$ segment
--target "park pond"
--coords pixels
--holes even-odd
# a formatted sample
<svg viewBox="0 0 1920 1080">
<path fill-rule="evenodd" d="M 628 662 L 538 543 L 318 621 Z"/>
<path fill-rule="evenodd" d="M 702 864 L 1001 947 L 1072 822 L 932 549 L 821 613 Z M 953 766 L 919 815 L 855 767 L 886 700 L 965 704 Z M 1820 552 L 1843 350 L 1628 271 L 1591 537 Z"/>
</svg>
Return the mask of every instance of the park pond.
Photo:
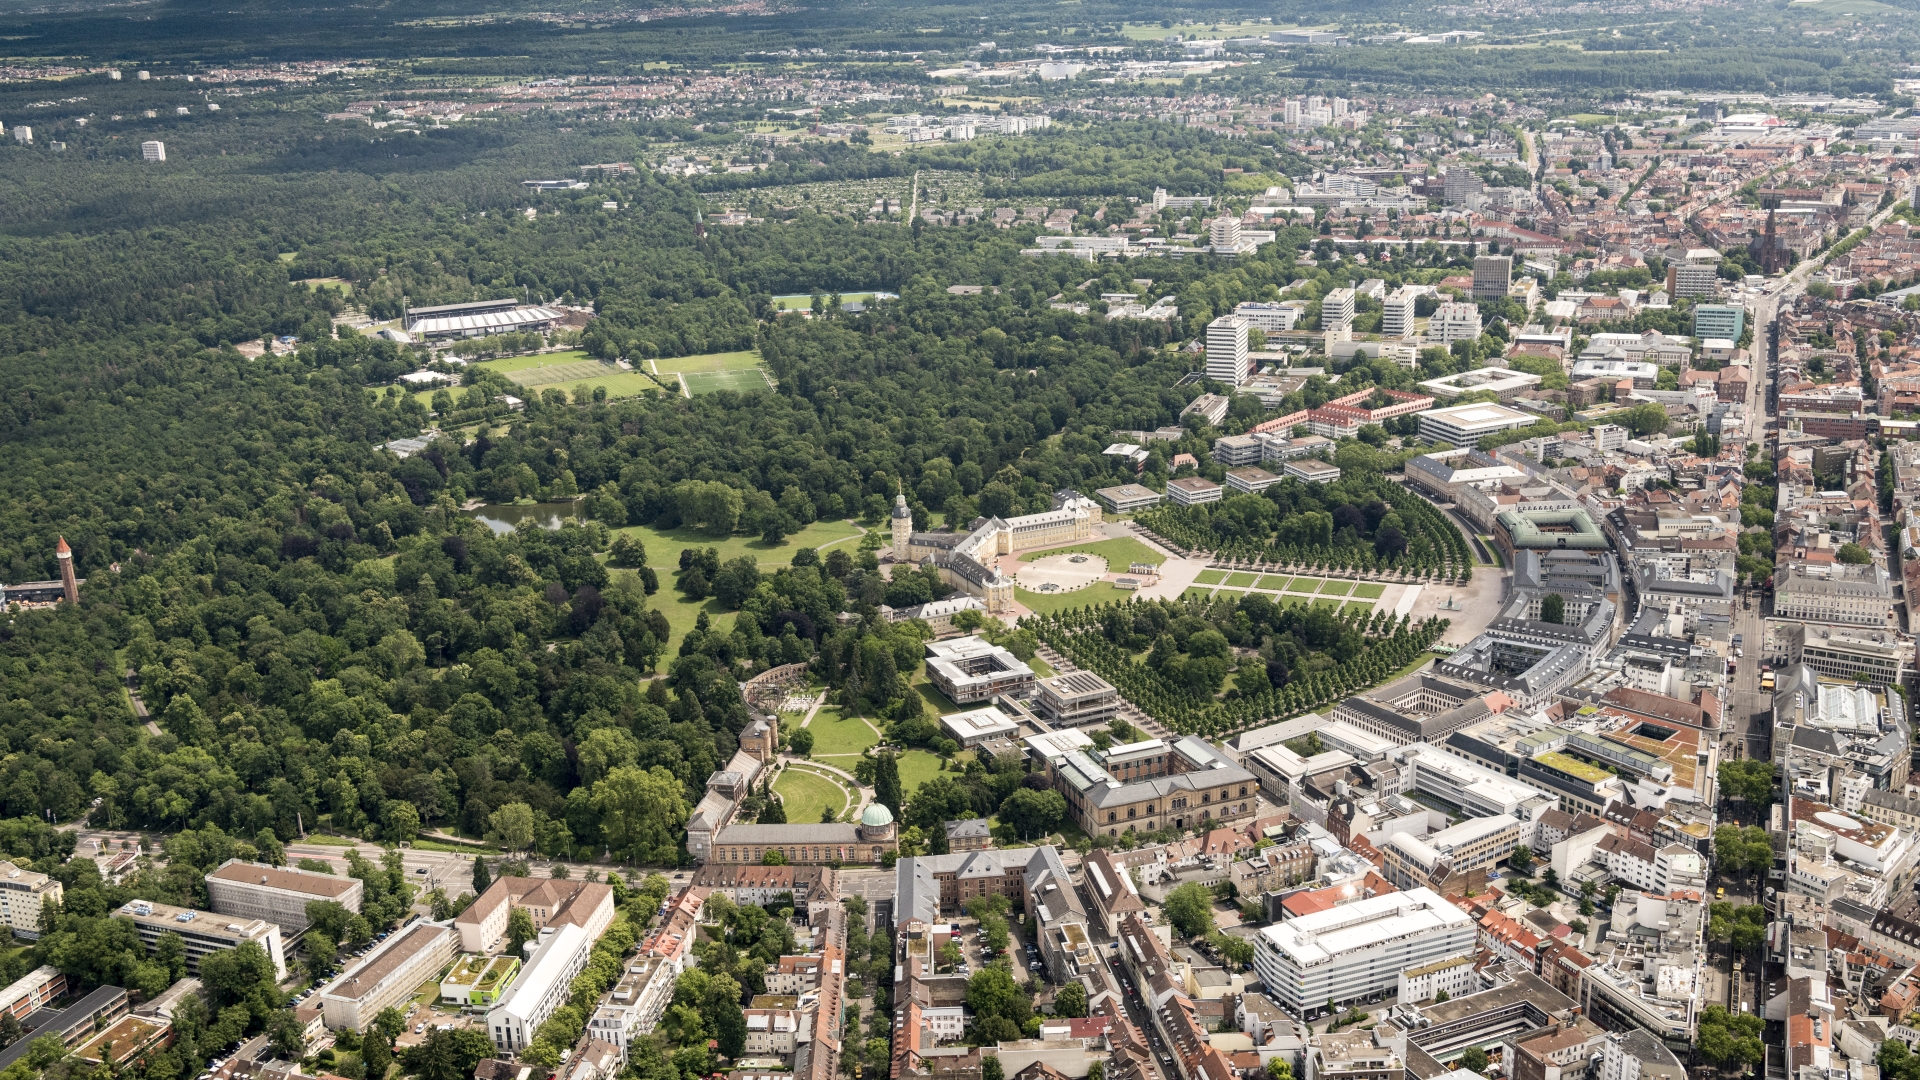
<svg viewBox="0 0 1920 1080">
<path fill-rule="evenodd" d="M 511 532 L 523 521 L 533 521 L 541 527 L 552 530 L 559 529 L 563 520 L 585 521 L 580 504 L 572 501 L 517 504 L 488 504 L 463 512 L 484 524 L 495 533 L 505 534 Z"/>
</svg>

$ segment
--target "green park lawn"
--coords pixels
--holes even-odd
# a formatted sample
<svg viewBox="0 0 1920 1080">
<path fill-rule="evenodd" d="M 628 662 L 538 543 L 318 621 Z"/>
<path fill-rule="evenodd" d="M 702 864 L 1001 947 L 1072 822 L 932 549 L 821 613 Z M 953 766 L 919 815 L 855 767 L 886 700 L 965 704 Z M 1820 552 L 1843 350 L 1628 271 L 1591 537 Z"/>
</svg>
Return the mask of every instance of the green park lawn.
<svg viewBox="0 0 1920 1080">
<path fill-rule="evenodd" d="M 836 819 L 843 817 L 851 801 L 847 788 L 837 779 L 823 772 L 796 765 L 787 767 L 774 783 L 774 789 L 781 797 L 789 823 L 810 823 L 822 821 L 824 811 L 831 810 Z"/>
<path fill-rule="evenodd" d="M 1317 598 L 1312 601 L 1312 605 L 1316 607 L 1323 607 L 1333 611 L 1338 611 L 1342 605 L 1342 601 L 1332 598 Z"/>
<path fill-rule="evenodd" d="M 1287 591 L 1291 592 L 1308 594 L 1315 593 L 1324 582 L 1320 579 L 1301 577 L 1295 577 L 1288 586 Z"/>
<path fill-rule="evenodd" d="M 898 766 L 903 794 L 909 797 L 923 784 L 941 774 L 940 758 L 926 750 L 910 749 L 898 758 Z M 955 756 L 955 764 L 962 764 L 969 751 Z"/>
<path fill-rule="evenodd" d="M 646 599 L 649 607 L 661 611 L 668 621 L 671 633 L 663 653 L 663 660 L 677 656 L 678 645 L 694 627 L 701 612 L 706 612 L 713 629 L 730 631 L 738 613 L 725 610 L 718 600 L 710 598 L 699 601 L 690 600 L 673 588 L 671 577 L 662 573 L 660 591 Z M 610 569 L 609 573 L 615 575 L 635 573 L 630 570 Z"/>
<path fill-rule="evenodd" d="M 841 707 L 827 706 L 820 709 L 806 729 L 814 735 L 815 741 L 811 756 L 857 756 L 880 741 L 878 735 L 865 719 L 847 715 Z M 844 767 L 844 763 L 831 762 Z"/>
<path fill-rule="evenodd" d="M 1385 584 L 1373 582 L 1356 583 L 1352 596 L 1357 598 L 1366 599 L 1379 599 L 1384 594 Z"/>
<path fill-rule="evenodd" d="M 1158 565 L 1164 561 L 1164 557 L 1139 541 L 1128 537 L 1112 539 L 1025 552 L 1019 557 L 1022 562 L 1064 553 L 1087 553 L 1105 557 L 1109 571 L 1124 574 L 1134 562 Z"/>
<path fill-rule="evenodd" d="M 1356 609 L 1360 611 L 1370 613 L 1373 606 L 1371 602 L 1362 600 L 1352 600 L 1343 605 L 1344 609 Z"/>
<path fill-rule="evenodd" d="M 1136 594 L 1132 591 L 1122 590 L 1108 582 L 1100 581 L 1078 590 L 1054 594 L 1035 593 L 1016 587 L 1016 601 L 1036 614 L 1051 614 L 1061 611 L 1133 598 Z"/>
<path fill-rule="evenodd" d="M 1257 575 L 1250 573 L 1233 573 L 1224 584 L 1234 588 L 1244 589 L 1253 587 L 1257 579 Z"/>
<path fill-rule="evenodd" d="M 1196 576 L 1195 583 L 1202 585 L 1218 585 L 1224 582 L 1228 576 L 1228 572 L 1223 570 L 1206 570 L 1201 572 Z"/>
<path fill-rule="evenodd" d="M 1182 594 L 1182 600 L 1197 600 L 1204 601 L 1211 598 L 1215 590 L 1201 587 L 1191 587 Z"/>
<path fill-rule="evenodd" d="M 1283 575 L 1266 575 L 1261 578 L 1255 587 L 1259 589 L 1280 592 L 1285 591 L 1291 579 Z"/>
<path fill-rule="evenodd" d="M 1324 596 L 1342 596 L 1350 594 L 1353 582 L 1335 579 L 1330 579 L 1324 582 L 1319 592 Z"/>
<path fill-rule="evenodd" d="M 633 536 L 644 544 L 649 562 L 662 576 L 662 595 L 671 588 L 671 573 L 678 571 L 680 551 L 690 548 L 716 547 L 722 563 L 744 555 L 752 555 L 764 569 L 789 564 L 794 552 L 803 547 L 824 547 L 859 536 L 859 531 L 850 521 L 816 521 L 777 545 L 769 545 L 758 537 L 739 535 L 717 537 L 695 528 L 658 529 L 652 526 L 630 526 L 614 531 Z"/>
</svg>

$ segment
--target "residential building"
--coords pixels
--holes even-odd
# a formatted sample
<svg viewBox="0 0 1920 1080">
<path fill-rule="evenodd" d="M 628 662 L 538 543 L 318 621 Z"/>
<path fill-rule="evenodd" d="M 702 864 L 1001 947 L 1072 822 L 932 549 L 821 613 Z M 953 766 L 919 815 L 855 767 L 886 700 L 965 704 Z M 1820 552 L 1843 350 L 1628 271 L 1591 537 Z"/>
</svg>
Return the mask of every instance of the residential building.
<svg viewBox="0 0 1920 1080">
<path fill-rule="evenodd" d="M 976 635 L 926 643 L 927 671 L 930 681 L 958 705 L 988 701 L 997 696 L 1026 697 L 1034 687 L 1034 671 L 1010 652 Z"/>
<path fill-rule="evenodd" d="M 1194 398 L 1179 414 L 1183 418 L 1189 415 L 1200 415 L 1208 424 L 1217 425 L 1224 420 L 1230 408 L 1231 401 L 1227 396 L 1208 393 L 1203 393 Z M 1260 325 L 1256 320 L 1253 325 Z"/>
<path fill-rule="evenodd" d="M 975 710 L 944 715 L 939 720 L 941 728 L 963 748 L 970 748 L 994 740 L 1010 739 L 1018 730 L 1018 726 L 998 708 L 989 705 Z"/>
<path fill-rule="evenodd" d="M 1493 817 L 1473 817 L 1422 838 L 1402 831 L 1391 831 L 1380 848 L 1385 857 L 1385 877 L 1398 888 L 1409 889 L 1421 886 L 1437 888 L 1455 874 L 1465 874 L 1475 870 L 1484 871 L 1505 860 L 1522 840 L 1521 822 L 1507 814 Z"/>
<path fill-rule="evenodd" d="M 64 894 L 62 884 L 46 874 L 24 869 L 10 861 L 0 860 L 0 919 L 18 937 L 38 940 L 44 906 L 49 902 L 60 905 Z"/>
<path fill-rule="evenodd" d="M 1112 747 L 1106 752 L 1071 751 L 1047 763 L 1055 788 L 1065 796 L 1071 818 L 1086 834 L 1117 836 L 1124 832 L 1208 826 L 1251 817 L 1257 803 L 1257 778 L 1199 737 L 1187 736 L 1170 745 L 1156 739 Z"/>
<path fill-rule="evenodd" d="M 1716 266 L 1697 265 L 1674 262 L 1667 265 L 1666 291 L 1674 299 L 1719 296 L 1720 290 Z"/>
<path fill-rule="evenodd" d="M 1221 485 L 1200 477 L 1179 477 L 1168 481 L 1168 494 L 1175 505 L 1195 505 L 1220 501 L 1223 497 L 1223 490 Z"/>
<path fill-rule="evenodd" d="M 1313 459 L 1299 459 L 1286 462 L 1283 467 L 1284 475 L 1306 483 L 1329 484 L 1340 479 L 1341 471 L 1338 467 L 1326 462 Z"/>
<path fill-rule="evenodd" d="M 765 906 L 786 895 L 791 895 L 796 910 L 804 910 L 809 904 L 836 901 L 839 894 L 839 872 L 831 866 L 775 866 L 708 863 L 695 873 L 691 886 L 703 895 L 715 893 L 724 895 L 737 905 Z"/>
<path fill-rule="evenodd" d="M 0 1070 L 5 1070 L 24 1057 L 35 1044 L 48 1037 L 56 1039 L 69 1051 L 94 1040 L 97 1033 L 108 1029 L 129 1012 L 129 995 L 126 989 L 115 986 L 100 986 L 77 1002 L 59 1010 L 41 1009 L 27 1015 L 21 1022 L 22 1031 L 13 1043 L 0 1052 Z"/>
<path fill-rule="evenodd" d="M 1471 294 L 1474 300 L 1499 300 L 1508 297 L 1512 280 L 1512 255 L 1484 255 L 1475 256 L 1473 267 L 1473 279 Z"/>
<path fill-rule="evenodd" d="M 1623 1032 L 1639 1028 L 1665 1040 L 1669 1046 L 1686 1046 L 1694 1040 L 1703 997 L 1705 952 L 1703 903 L 1691 895 L 1664 896 L 1628 890 L 1616 898 L 1603 944 L 1592 951 L 1594 962 L 1583 970 L 1578 994 L 1587 1016 L 1608 1030 Z"/>
<path fill-rule="evenodd" d="M 1503 402 L 1512 400 L 1524 392 L 1537 388 L 1543 381 L 1543 376 L 1497 367 L 1472 369 L 1423 381 L 1418 385 L 1435 399 L 1447 400 L 1474 392 L 1492 392 Z"/>
<path fill-rule="evenodd" d="M 166 148 L 164 142 L 158 141 L 144 141 L 141 145 L 143 162 L 166 162 Z"/>
<path fill-rule="evenodd" d="M 1216 438 L 1211 453 L 1214 463 L 1231 468 L 1261 463 L 1268 439 L 1254 435 L 1229 435 Z"/>
<path fill-rule="evenodd" d="M 1132 879 L 1130 869 L 1116 862 L 1109 849 L 1099 848 L 1090 852 L 1082 861 L 1083 880 L 1093 904 L 1092 914 L 1110 937 L 1118 937 L 1121 920 L 1128 915 L 1145 912 L 1145 905 Z"/>
<path fill-rule="evenodd" d="M 596 940 L 612 921 L 615 913 L 611 888 L 603 883 L 562 879 L 503 876 L 494 880 L 485 892 L 456 917 L 453 923 L 461 938 L 460 951 L 479 954 L 496 952 L 505 940 L 511 910 L 516 907 L 527 910 L 537 931 L 550 926 L 578 924 Z"/>
<path fill-rule="evenodd" d="M 1109 510 L 1116 514 L 1132 513 L 1158 505 L 1164 497 L 1158 492 L 1139 484 L 1129 484 L 1095 490 L 1095 496 L 1108 506 Z"/>
<path fill-rule="evenodd" d="M 1743 306 L 1732 304 L 1697 304 L 1693 310 L 1694 318 L 1693 333 L 1696 338 L 1720 338 L 1738 342 L 1744 330 L 1745 310 Z"/>
<path fill-rule="evenodd" d="M 1774 613 L 1775 618 L 1866 627 L 1890 628 L 1894 618 L 1891 579 L 1885 567 L 1875 564 L 1855 565 L 1839 563 L 1794 562 L 1775 572 Z"/>
<path fill-rule="evenodd" d="M 1416 328 L 1416 301 L 1421 292 L 1420 287 L 1403 285 L 1387 296 L 1383 302 L 1382 335 L 1389 338 L 1404 338 L 1414 336 Z"/>
<path fill-rule="evenodd" d="M 1236 494 L 1257 494 L 1280 482 L 1281 477 L 1257 466 L 1245 466 L 1229 470 L 1226 475 L 1226 487 Z"/>
<path fill-rule="evenodd" d="M 383 1009 L 399 1005 L 409 999 L 422 984 L 434 978 L 456 955 L 459 936 L 449 923 L 420 922 L 393 934 L 358 963 L 320 990 L 320 1002 L 328 1029 L 365 1031 Z"/>
<path fill-rule="evenodd" d="M 1347 287 L 1330 290 L 1321 300 L 1321 329 L 1328 331 L 1345 331 L 1350 329 L 1356 313 L 1356 297 L 1354 288 Z"/>
<path fill-rule="evenodd" d="M 520 1051 L 530 1045 L 536 1030 L 569 997 L 571 980 L 587 965 L 595 939 L 580 924 L 571 923 L 542 932 L 538 945 L 530 955 L 518 979 L 487 1015 L 487 1030 L 497 1049 L 504 1052 Z"/>
<path fill-rule="evenodd" d="M 1454 342 L 1475 340 L 1480 336 L 1482 329 L 1481 317 L 1477 303 L 1447 302 L 1441 304 L 1430 319 L 1426 336 L 1431 342 L 1450 347 Z"/>
<path fill-rule="evenodd" d="M 1896 630 L 1793 622 L 1781 628 L 1789 665 L 1804 664 L 1823 675 L 1839 678 L 1853 678 L 1863 675 L 1875 686 L 1904 685 L 1914 653 L 1913 643 Z"/>
<path fill-rule="evenodd" d="M 1301 307 L 1294 304 L 1279 303 L 1243 302 L 1235 306 L 1234 314 L 1246 319 L 1250 328 L 1257 328 L 1267 333 L 1285 332 L 1293 330 L 1301 314 Z"/>
<path fill-rule="evenodd" d="M 143 943 L 151 952 L 165 933 L 177 933 L 185 943 L 187 972 L 197 976 L 204 956 L 249 942 L 259 945 L 273 964 L 277 979 L 285 980 L 287 970 L 279 926 L 261 919 L 238 920 L 212 913 L 135 899 L 113 913 L 132 922 Z"/>
<path fill-rule="evenodd" d="M 1400 973 L 1473 950 L 1476 936 L 1472 918 L 1427 887 L 1415 889 L 1362 899 L 1262 928 L 1255 936 L 1254 965 L 1271 1001 L 1299 1017 L 1317 1016 L 1329 1007 L 1368 998 L 1395 988 Z"/>
<path fill-rule="evenodd" d="M 359 879 L 236 860 L 228 860 L 205 878 L 212 911 L 220 914 L 269 921 L 278 926 L 284 938 L 296 937 L 308 927 L 307 904 L 314 901 L 333 901 L 358 915 L 365 887 Z"/>
<path fill-rule="evenodd" d="M 1246 317 L 1238 314 L 1228 314 L 1217 317 L 1207 326 L 1205 374 L 1208 378 L 1235 388 L 1250 374 L 1248 340 L 1249 323 Z"/>
<path fill-rule="evenodd" d="M 988 820 L 983 818 L 962 820 L 943 822 L 950 852 L 960 852 L 986 850 L 994 845 Z"/>
<path fill-rule="evenodd" d="M 1477 403 L 1432 410 L 1418 414 L 1419 434 L 1423 437 L 1460 446 L 1471 446 L 1484 436 L 1534 425 L 1538 418 L 1530 414 L 1490 403 Z"/>
<path fill-rule="evenodd" d="M 619 1048 L 623 1060 L 635 1041 L 650 1035 L 674 997 L 674 982 L 680 978 L 680 970 L 664 957 L 640 957 L 626 962 L 626 970 L 620 971 L 620 981 L 602 997 L 588 1022 L 588 1035 Z"/>
<path fill-rule="evenodd" d="M 1643 1030 L 1634 1029 L 1623 1032 L 1610 1033 L 1602 1044 L 1599 1067 L 1594 1080 L 1687 1080 L 1686 1068 L 1675 1054 L 1662 1040 Z"/>
<path fill-rule="evenodd" d="M 65 994 L 67 989 L 66 975 L 50 965 L 42 965 L 0 990 L 0 1013 L 22 1019 L 36 1011 L 45 1007 Z"/>
<path fill-rule="evenodd" d="M 1076 671 L 1040 679 L 1036 683 L 1034 706 L 1041 716 L 1058 726 L 1078 726 L 1109 721 L 1118 715 L 1123 704 L 1118 690 L 1102 677 L 1088 671 Z"/>
</svg>

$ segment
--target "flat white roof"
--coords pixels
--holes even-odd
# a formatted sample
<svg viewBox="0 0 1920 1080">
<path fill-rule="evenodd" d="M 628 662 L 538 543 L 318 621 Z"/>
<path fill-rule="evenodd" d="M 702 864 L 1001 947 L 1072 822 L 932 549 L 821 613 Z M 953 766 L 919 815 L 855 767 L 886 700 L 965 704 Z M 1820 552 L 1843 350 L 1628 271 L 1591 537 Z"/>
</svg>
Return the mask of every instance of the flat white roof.
<svg viewBox="0 0 1920 1080">
<path fill-rule="evenodd" d="M 1463 929 L 1471 934 L 1474 923 L 1468 915 L 1430 889 L 1423 887 L 1359 900 L 1262 928 L 1260 933 L 1271 947 L 1302 967 L 1329 962 L 1348 953 L 1378 945 L 1399 937 L 1423 933 Z"/>
<path fill-rule="evenodd" d="M 1017 729 L 1017 725 L 996 707 L 988 706 L 980 709 L 941 716 L 940 723 L 962 739 L 990 737 L 999 734 L 1009 734 Z"/>
<path fill-rule="evenodd" d="M 538 947 L 519 977 L 493 1010 L 526 1021 L 557 980 L 571 979 L 575 971 L 570 962 L 572 955 L 582 946 L 587 930 L 578 924 L 568 923 L 555 932 L 545 943 Z"/>
<path fill-rule="evenodd" d="M 1421 419 L 1430 418 L 1459 427 L 1467 428 L 1488 425 L 1499 425 L 1522 421 L 1527 425 L 1533 424 L 1538 418 L 1522 412 L 1492 403 L 1474 403 L 1429 410 L 1417 414 Z"/>
<path fill-rule="evenodd" d="M 1083 750 L 1094 745 L 1090 737 L 1078 728 L 1067 728 L 1034 735 L 1021 740 L 1027 747 L 1044 758 L 1057 758 L 1077 750 Z"/>
</svg>

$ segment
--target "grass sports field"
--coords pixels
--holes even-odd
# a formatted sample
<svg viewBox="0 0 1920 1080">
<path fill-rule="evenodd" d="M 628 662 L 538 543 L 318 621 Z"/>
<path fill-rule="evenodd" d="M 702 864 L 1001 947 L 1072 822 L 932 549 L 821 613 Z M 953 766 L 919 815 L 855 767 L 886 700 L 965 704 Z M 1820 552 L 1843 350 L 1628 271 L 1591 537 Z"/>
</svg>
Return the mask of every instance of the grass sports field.
<svg viewBox="0 0 1920 1080">
<path fill-rule="evenodd" d="M 684 386 L 687 394 L 694 395 L 722 390 L 731 390 L 743 393 L 769 389 L 770 385 L 761 368 L 759 355 L 751 350 L 685 357 L 657 359 L 645 361 L 670 386 L 677 382 Z"/>
<path fill-rule="evenodd" d="M 583 351 L 573 350 L 564 352 L 529 355 L 481 362 L 478 367 L 502 374 L 521 386 L 536 393 L 551 388 L 559 388 L 571 394 L 574 388 L 604 386 L 610 398 L 631 397 L 647 390 L 658 390 L 660 386 L 641 372 L 623 370 L 593 358 Z M 422 391 L 429 399 L 432 392 Z M 460 389 L 452 388 L 457 397 Z"/>
<path fill-rule="evenodd" d="M 685 372 L 700 372 L 743 369 L 750 369 L 759 365 L 760 359 L 756 351 L 749 350 L 671 358 L 652 359 L 645 361 L 652 369 L 662 374 Z"/>
<path fill-rule="evenodd" d="M 760 369 L 753 369 L 679 373 L 679 377 L 690 396 L 727 390 L 743 393 L 772 390 L 771 386 Z"/>
<path fill-rule="evenodd" d="M 773 303 L 776 310 L 786 311 L 811 309 L 812 301 L 812 294 L 785 294 L 773 297 Z M 865 303 L 877 295 L 872 292 L 840 293 L 842 305 L 853 302 Z M 832 294 L 831 290 L 820 293 L 824 301 L 830 299 Z M 883 298 L 890 298 L 892 294 L 881 294 Z"/>
</svg>

